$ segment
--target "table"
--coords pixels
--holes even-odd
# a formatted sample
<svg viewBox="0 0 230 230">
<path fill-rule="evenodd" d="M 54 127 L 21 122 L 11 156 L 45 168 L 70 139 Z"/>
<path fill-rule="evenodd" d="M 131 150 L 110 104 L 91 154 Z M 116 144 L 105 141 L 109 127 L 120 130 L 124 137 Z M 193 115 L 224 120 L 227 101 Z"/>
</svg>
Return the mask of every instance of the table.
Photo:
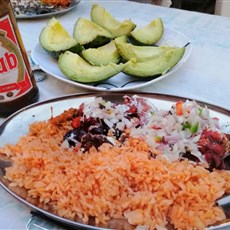
<svg viewBox="0 0 230 230">
<path fill-rule="evenodd" d="M 229 85 L 230 81 L 228 75 L 230 52 L 230 18 L 205 14 L 164 7 L 129 1 L 111 1 L 100 1 L 100 4 L 104 5 L 113 15 L 122 18 L 128 17 L 144 21 L 149 21 L 157 17 L 162 17 L 164 23 L 167 27 L 175 29 L 189 37 L 192 41 L 193 49 L 191 56 L 184 66 L 173 74 L 171 78 L 165 79 L 141 90 L 142 91 L 176 94 L 180 96 L 190 97 L 226 107 L 230 110 L 230 101 L 228 99 L 230 95 Z M 36 20 L 19 20 L 19 26 L 26 48 L 31 50 L 37 44 L 40 31 L 45 25 L 48 18 Z M 63 95 L 67 93 L 75 93 L 82 92 L 81 88 L 72 87 L 71 85 L 65 85 L 49 76 L 48 79 L 38 84 L 41 94 L 41 100 Z M 84 16 L 88 17 L 90 12 L 90 8 L 93 1 L 85 1 L 83 0 L 76 9 L 66 14 L 57 17 L 62 23 L 70 22 L 74 23 L 76 18 L 80 16 Z M 52 94 L 49 93 L 50 86 L 52 86 Z"/>
<path fill-rule="evenodd" d="M 230 18 L 193 12 L 182 10 L 129 1 L 114 1 L 110 0 L 104 1 L 97 1 L 111 12 L 115 17 L 124 18 L 128 17 L 144 21 L 149 21 L 158 17 L 162 17 L 164 24 L 169 27 L 181 32 L 191 39 L 193 47 L 192 53 L 188 61 L 178 70 L 169 77 L 150 86 L 138 90 L 140 91 L 171 94 L 185 97 L 192 98 L 223 107 L 230 110 L 230 75 L 229 71 L 230 49 Z M 0 229 L 25 229 L 26 224 L 30 218 L 30 209 L 23 204 L 18 202 L 0 187 Z M 85 92 L 86 91 L 65 83 L 49 76 L 43 81 L 37 83 L 40 90 L 40 101 L 68 94 Z M 26 49 L 31 50 L 37 44 L 40 32 L 48 20 L 46 17 L 38 19 L 18 20 L 19 27 Z M 91 8 L 91 4 L 96 1 L 90 1 L 82 0 L 80 4 L 73 10 L 65 14 L 56 16 L 60 21 L 74 23 L 77 18 L 81 16 L 88 17 Z M 1 118 L 0 122 L 4 121 Z"/>
</svg>

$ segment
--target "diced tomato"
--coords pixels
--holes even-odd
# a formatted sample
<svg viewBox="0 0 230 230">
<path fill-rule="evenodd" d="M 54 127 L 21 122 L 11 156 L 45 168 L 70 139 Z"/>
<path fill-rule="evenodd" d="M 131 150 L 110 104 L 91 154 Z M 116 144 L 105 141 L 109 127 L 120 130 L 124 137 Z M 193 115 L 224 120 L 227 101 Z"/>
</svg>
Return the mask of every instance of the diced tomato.
<svg viewBox="0 0 230 230">
<path fill-rule="evenodd" d="M 183 115 L 183 102 L 182 101 L 178 101 L 176 104 L 176 115 L 181 116 Z"/>
<path fill-rule="evenodd" d="M 83 103 L 79 106 L 77 114 L 78 116 L 82 116 L 83 114 L 84 107 L 84 103 Z"/>
<path fill-rule="evenodd" d="M 159 130 L 162 129 L 160 126 L 154 125 L 150 127 L 155 130 Z"/>
<path fill-rule="evenodd" d="M 78 152 L 80 149 L 80 145 L 78 145 L 74 147 L 73 152 Z"/>
<path fill-rule="evenodd" d="M 77 117 L 72 120 L 72 124 L 71 124 L 73 128 L 77 128 L 81 125 L 80 124 L 81 117 L 79 116 Z"/>
<path fill-rule="evenodd" d="M 211 118 L 214 120 L 219 121 L 219 118 L 215 117 Z"/>
<path fill-rule="evenodd" d="M 131 105 L 128 111 L 129 113 L 133 113 L 132 114 L 137 112 L 137 109 L 135 105 Z"/>
</svg>

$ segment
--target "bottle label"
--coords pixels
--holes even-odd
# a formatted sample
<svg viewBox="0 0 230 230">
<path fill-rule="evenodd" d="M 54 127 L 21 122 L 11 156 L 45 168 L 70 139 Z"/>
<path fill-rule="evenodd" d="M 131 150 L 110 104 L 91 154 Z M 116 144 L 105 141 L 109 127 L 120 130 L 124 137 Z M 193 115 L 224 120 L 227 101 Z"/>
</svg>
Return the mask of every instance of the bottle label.
<svg viewBox="0 0 230 230">
<path fill-rule="evenodd" d="M 19 46 L 9 15 L 0 18 L 0 102 L 4 102 L 13 100 L 23 95 L 30 90 L 33 86 L 21 53 Z"/>
</svg>

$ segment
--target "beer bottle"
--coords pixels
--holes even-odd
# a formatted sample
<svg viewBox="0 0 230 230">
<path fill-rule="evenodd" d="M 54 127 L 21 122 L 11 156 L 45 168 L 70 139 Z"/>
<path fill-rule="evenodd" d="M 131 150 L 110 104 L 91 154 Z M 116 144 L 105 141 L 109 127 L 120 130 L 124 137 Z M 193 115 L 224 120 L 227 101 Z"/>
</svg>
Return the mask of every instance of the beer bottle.
<svg viewBox="0 0 230 230">
<path fill-rule="evenodd" d="M 10 0 L 0 0 L 0 117 L 5 117 L 22 108 L 28 105 L 37 101 L 39 96 L 39 92 L 30 65 L 20 34 L 14 14 L 11 4 Z"/>
</svg>

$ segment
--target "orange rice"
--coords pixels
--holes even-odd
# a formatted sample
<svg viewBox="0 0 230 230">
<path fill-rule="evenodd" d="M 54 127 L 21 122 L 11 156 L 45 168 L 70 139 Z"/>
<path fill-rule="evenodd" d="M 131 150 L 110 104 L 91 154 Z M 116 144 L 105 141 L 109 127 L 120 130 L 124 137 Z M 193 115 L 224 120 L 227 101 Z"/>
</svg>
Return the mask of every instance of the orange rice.
<svg viewBox="0 0 230 230">
<path fill-rule="evenodd" d="M 210 172 L 203 167 L 194 164 L 188 161 L 175 162 L 171 163 L 159 156 L 155 159 L 150 157 L 147 144 L 137 139 L 130 139 L 122 146 L 112 147 L 106 144 L 102 145 L 99 152 L 93 147 L 89 153 L 81 154 L 63 149 L 60 146 L 64 134 L 69 126 L 68 122 L 61 126 L 54 125 L 49 122 L 38 122 L 31 125 L 29 134 L 21 138 L 16 145 L 8 145 L 0 150 L 10 156 L 14 165 L 6 170 L 6 178 L 11 181 L 10 186 L 26 188 L 30 197 L 39 198 L 40 202 L 51 205 L 59 216 L 74 220 L 79 218 L 87 224 L 90 216 L 95 217 L 96 223 L 105 224 L 109 219 L 126 218 L 130 224 L 137 226 L 147 225 L 150 230 L 171 223 L 177 229 L 201 229 L 225 218 L 223 211 L 215 205 L 215 201 L 226 193 L 230 193 L 230 171 L 217 171 Z"/>
</svg>

